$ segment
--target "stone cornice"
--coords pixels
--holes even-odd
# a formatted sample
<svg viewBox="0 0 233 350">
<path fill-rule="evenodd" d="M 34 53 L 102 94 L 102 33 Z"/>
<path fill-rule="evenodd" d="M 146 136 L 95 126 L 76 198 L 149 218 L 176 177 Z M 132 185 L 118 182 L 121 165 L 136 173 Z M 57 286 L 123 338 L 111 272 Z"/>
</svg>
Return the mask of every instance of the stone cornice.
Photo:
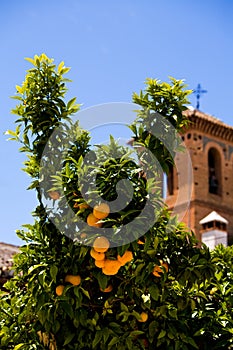
<svg viewBox="0 0 233 350">
<path fill-rule="evenodd" d="M 216 210 L 216 203 L 212 202 L 209 201 L 204 199 L 192 198 L 189 203 L 189 207 L 188 210 L 190 210 L 190 208 L 194 207 L 197 205 L 199 205 L 209 209 L 211 211 Z M 217 210 L 218 210 L 221 212 L 227 213 L 228 215 L 232 217 L 233 213 L 233 207 L 230 207 L 221 203 L 223 202 L 220 200 Z M 181 211 L 185 208 L 187 208 L 187 201 L 184 202 L 179 204 L 168 205 L 169 210 L 173 210 L 175 205 L 177 212 Z"/>
<path fill-rule="evenodd" d="M 221 138 L 227 141 L 233 142 L 233 127 L 228 125 L 224 123 L 218 119 L 202 112 L 198 110 L 193 110 L 187 109 L 184 113 L 188 118 L 190 120 L 190 124 L 189 127 L 184 131 L 194 130 L 192 129 L 198 130 L 206 134 L 207 134 Z"/>
</svg>

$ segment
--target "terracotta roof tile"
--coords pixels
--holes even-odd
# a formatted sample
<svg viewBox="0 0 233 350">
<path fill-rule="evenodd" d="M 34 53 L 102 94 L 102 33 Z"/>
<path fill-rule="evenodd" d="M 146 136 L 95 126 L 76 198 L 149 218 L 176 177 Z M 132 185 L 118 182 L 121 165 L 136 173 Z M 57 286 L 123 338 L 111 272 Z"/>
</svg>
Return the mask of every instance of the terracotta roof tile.
<svg viewBox="0 0 233 350">
<path fill-rule="evenodd" d="M 195 116 L 199 118 L 204 119 L 208 121 L 213 123 L 218 124 L 225 127 L 233 130 L 233 126 L 231 126 L 225 123 L 219 119 L 213 116 L 200 111 L 196 109 L 189 109 L 189 108 L 183 113 L 189 117 Z"/>
<path fill-rule="evenodd" d="M 218 136 L 225 139 L 226 141 L 230 141 L 233 142 L 233 126 L 231 126 L 223 122 L 217 118 L 207 114 L 195 109 L 190 108 L 183 112 L 188 118 L 191 122 L 190 126 L 186 129 L 191 129 L 195 128 L 208 134 L 208 133 L 212 135 Z"/>
</svg>

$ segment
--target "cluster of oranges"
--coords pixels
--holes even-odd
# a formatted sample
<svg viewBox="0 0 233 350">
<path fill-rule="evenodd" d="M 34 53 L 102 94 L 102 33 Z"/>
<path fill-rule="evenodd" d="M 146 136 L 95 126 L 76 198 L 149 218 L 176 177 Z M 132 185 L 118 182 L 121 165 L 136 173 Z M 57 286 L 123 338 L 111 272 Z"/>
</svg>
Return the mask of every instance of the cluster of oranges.
<svg viewBox="0 0 233 350">
<path fill-rule="evenodd" d="M 72 284 L 73 286 L 77 286 L 80 285 L 81 281 L 81 279 L 80 275 L 71 275 L 69 274 L 65 276 L 64 282 Z M 58 285 L 56 288 L 56 295 L 61 296 L 63 293 L 65 286 L 66 285 Z"/>
<path fill-rule="evenodd" d="M 103 274 L 108 275 L 116 275 L 121 267 L 132 260 L 133 256 L 132 252 L 127 250 L 122 256 L 118 255 L 116 259 L 110 259 L 106 258 L 106 254 L 105 254 L 108 250 L 110 246 L 110 242 L 107 238 L 103 236 L 98 236 L 95 240 L 93 244 L 93 247 L 90 252 L 91 256 L 95 259 L 95 264 L 98 268 L 102 268 L 102 270 Z"/>
<path fill-rule="evenodd" d="M 157 277 L 161 277 L 161 274 L 163 274 L 165 269 L 166 272 L 168 272 L 169 267 L 167 262 L 163 262 L 163 260 L 159 260 L 160 264 L 161 265 L 155 265 L 153 269 L 152 274 Z"/>
<path fill-rule="evenodd" d="M 101 221 L 100 223 L 99 221 L 106 218 L 109 214 L 110 213 L 110 209 L 108 205 L 105 203 L 100 203 L 100 204 L 95 206 L 92 213 L 90 213 L 87 217 L 87 223 L 89 226 L 96 227 L 101 227 L 102 225 Z"/>
</svg>

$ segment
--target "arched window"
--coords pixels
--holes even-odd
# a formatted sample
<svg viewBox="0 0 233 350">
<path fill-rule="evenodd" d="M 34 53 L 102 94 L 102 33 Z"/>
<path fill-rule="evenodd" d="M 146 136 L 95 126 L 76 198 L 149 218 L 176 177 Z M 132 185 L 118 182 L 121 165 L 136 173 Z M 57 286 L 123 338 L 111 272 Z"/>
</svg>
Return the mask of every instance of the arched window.
<svg viewBox="0 0 233 350">
<path fill-rule="evenodd" d="M 220 155 L 218 151 L 214 148 L 210 148 L 209 152 L 208 153 L 208 162 L 209 182 L 209 193 L 220 195 L 221 193 L 221 164 Z"/>
<path fill-rule="evenodd" d="M 173 195 L 174 193 L 174 169 L 173 165 L 170 165 L 169 167 L 169 171 L 167 177 L 167 189 L 168 195 Z"/>
</svg>

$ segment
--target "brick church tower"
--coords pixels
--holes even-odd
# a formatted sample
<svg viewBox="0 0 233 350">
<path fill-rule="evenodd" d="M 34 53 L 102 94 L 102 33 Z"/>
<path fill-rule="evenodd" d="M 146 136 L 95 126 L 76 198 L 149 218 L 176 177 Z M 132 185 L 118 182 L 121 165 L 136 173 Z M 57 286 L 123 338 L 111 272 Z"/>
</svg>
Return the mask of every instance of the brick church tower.
<svg viewBox="0 0 233 350">
<path fill-rule="evenodd" d="M 186 223 L 195 233 L 198 239 L 202 240 L 203 227 L 202 220 L 214 211 L 228 222 L 227 231 L 228 244 L 233 244 L 233 127 L 226 124 L 211 116 L 197 110 L 188 109 L 185 113 L 191 121 L 189 127 L 182 136 L 182 138 L 190 155 L 191 163 L 191 174 L 187 175 L 190 179 L 181 183 L 179 180 L 179 169 L 186 171 L 186 165 L 181 153 L 178 154 L 175 161 L 176 167 L 171 169 L 167 181 L 167 188 L 166 201 L 168 208 L 172 210 L 176 206 L 176 213 L 180 215 L 179 219 Z M 188 200 L 186 194 L 190 190 L 190 197 Z M 177 204 L 178 195 L 180 197 Z"/>
</svg>

